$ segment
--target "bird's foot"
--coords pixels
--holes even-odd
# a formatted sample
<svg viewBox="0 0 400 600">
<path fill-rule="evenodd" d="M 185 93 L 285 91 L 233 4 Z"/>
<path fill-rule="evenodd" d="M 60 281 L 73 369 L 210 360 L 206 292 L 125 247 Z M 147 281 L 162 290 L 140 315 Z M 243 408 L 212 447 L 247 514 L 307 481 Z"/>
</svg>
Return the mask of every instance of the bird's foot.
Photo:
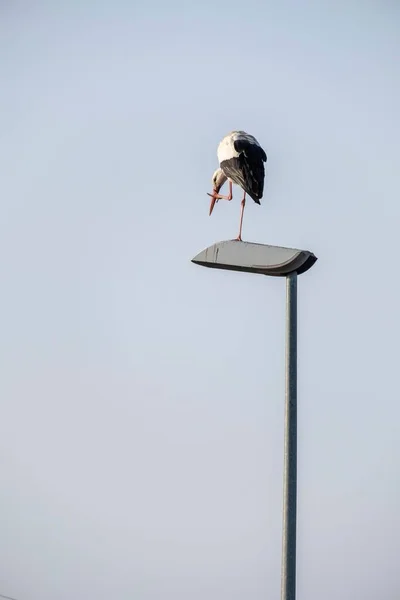
<svg viewBox="0 0 400 600">
<path fill-rule="evenodd" d="M 214 194 L 207 193 L 210 197 L 215 199 L 216 203 L 219 199 L 224 199 L 229 201 L 232 200 L 232 195 L 227 195 L 229 196 L 219 194 L 217 193 L 212 193 Z"/>
<path fill-rule="evenodd" d="M 243 241 L 241 235 L 239 235 L 236 239 L 235 237 L 235 241 Z"/>
</svg>

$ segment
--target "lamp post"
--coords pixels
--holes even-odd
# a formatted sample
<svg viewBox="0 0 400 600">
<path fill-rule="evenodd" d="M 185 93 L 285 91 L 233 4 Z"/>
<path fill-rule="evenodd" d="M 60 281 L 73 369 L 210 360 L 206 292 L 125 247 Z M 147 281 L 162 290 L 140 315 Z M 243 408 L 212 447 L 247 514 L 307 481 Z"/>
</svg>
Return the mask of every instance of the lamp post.
<svg viewBox="0 0 400 600">
<path fill-rule="evenodd" d="M 317 259 L 314 254 L 309 251 L 231 240 L 217 243 L 204 250 L 192 259 L 193 263 L 212 268 L 224 269 L 286 278 L 286 345 L 285 390 L 284 449 L 283 516 L 282 549 L 281 600 L 295 600 L 296 594 L 296 532 L 297 510 L 297 277 L 313 266 Z"/>
</svg>

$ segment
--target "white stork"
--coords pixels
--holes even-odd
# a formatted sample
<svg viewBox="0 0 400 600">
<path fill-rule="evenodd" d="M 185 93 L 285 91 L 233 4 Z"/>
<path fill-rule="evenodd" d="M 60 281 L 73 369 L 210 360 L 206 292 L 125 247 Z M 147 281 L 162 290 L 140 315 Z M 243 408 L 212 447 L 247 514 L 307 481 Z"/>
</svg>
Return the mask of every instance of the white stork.
<svg viewBox="0 0 400 600">
<path fill-rule="evenodd" d="M 213 188 L 213 193 L 209 195 L 211 199 L 209 214 L 210 216 L 215 204 L 220 199 L 232 200 L 232 182 L 243 188 L 244 194 L 241 204 L 239 235 L 236 239 L 241 241 L 243 215 L 246 199 L 246 192 L 258 205 L 263 195 L 265 172 L 264 164 L 267 160 L 266 154 L 256 139 L 251 135 L 243 131 L 233 131 L 223 138 L 218 147 L 217 152 L 220 168 L 215 171 L 212 178 Z M 219 191 L 228 179 L 229 185 L 229 195 L 220 195 Z"/>
</svg>

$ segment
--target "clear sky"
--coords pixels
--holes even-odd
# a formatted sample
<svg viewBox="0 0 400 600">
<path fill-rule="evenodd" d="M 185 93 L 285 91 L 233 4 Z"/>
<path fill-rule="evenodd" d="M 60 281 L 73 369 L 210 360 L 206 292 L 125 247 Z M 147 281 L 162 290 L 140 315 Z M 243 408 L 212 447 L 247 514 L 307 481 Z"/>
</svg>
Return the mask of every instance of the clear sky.
<svg viewBox="0 0 400 600">
<path fill-rule="evenodd" d="M 267 182 L 261 207 L 247 202 L 243 239 L 310 249 L 320 258 L 314 269 L 299 279 L 299 411 L 298 600 L 397 600 L 400 596 L 400 405 L 399 379 L 400 77 L 400 5 L 393 0 L 316 2 L 226 1 L 79 1 L 2 0 L 0 7 L 1 320 L 0 359 L 0 592 L 24 600 L 132 600 L 258 600 L 280 597 L 284 363 L 284 281 L 203 269 L 189 262 L 203 247 L 237 235 L 241 193 L 236 187 L 232 203 L 220 202 L 209 219 L 208 208 L 218 141 L 232 129 L 243 129 L 255 135 L 268 153 Z"/>
</svg>

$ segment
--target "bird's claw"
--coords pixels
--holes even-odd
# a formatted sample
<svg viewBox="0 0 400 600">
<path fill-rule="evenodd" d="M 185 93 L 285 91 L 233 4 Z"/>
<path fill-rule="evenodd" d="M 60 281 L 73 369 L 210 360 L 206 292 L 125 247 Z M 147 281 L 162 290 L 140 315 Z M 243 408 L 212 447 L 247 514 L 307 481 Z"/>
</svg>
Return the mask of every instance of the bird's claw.
<svg viewBox="0 0 400 600">
<path fill-rule="evenodd" d="M 214 192 L 213 194 L 207 193 L 210 197 L 215 199 L 215 200 L 217 203 L 219 199 L 224 199 L 229 201 L 232 200 L 232 196 L 225 196 Z"/>
<path fill-rule="evenodd" d="M 214 194 L 207 193 L 207 196 L 208 194 L 211 198 L 215 200 L 215 203 L 218 203 L 219 199 L 219 196 Z"/>
</svg>

